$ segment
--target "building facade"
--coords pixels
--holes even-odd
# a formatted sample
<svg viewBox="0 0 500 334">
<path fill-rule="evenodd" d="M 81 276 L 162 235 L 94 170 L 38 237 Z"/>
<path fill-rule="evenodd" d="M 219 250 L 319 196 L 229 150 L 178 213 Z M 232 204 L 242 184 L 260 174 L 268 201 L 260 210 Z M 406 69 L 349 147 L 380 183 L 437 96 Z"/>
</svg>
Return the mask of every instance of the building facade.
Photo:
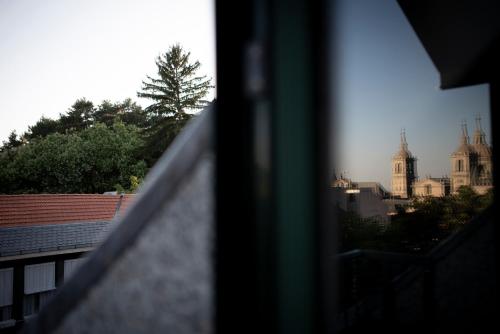
<svg viewBox="0 0 500 334">
<path fill-rule="evenodd" d="M 122 215 L 133 200 L 134 195 L 107 195 L 73 194 L 71 195 L 0 195 L 0 332 L 16 332 L 24 322 L 36 314 L 55 293 L 58 288 L 73 275 L 78 267 L 84 260 L 85 255 L 101 243 L 112 229 L 114 217 Z"/>
<path fill-rule="evenodd" d="M 440 197 L 456 193 L 461 186 L 470 186 L 479 194 L 483 194 L 493 187 L 492 170 L 492 151 L 486 140 L 486 135 L 481 126 L 481 120 L 478 116 L 476 119 L 476 127 L 473 138 L 472 144 L 470 143 L 467 126 L 465 122 L 462 125 L 460 141 L 457 149 L 452 153 L 450 158 L 451 166 L 451 177 L 433 178 L 429 176 L 419 181 L 417 174 L 416 158 L 409 151 L 404 130 L 401 134 L 401 139 L 400 150 L 392 157 L 392 196 L 395 198 L 406 199 L 417 196 L 425 196 Z"/>
<path fill-rule="evenodd" d="M 360 218 L 367 219 L 371 219 L 383 223 L 389 222 L 388 208 L 384 200 L 388 195 L 388 193 L 380 183 L 374 182 L 353 182 L 349 179 L 342 176 L 340 178 L 336 178 L 331 184 L 333 202 L 342 210 L 356 213 Z"/>
<path fill-rule="evenodd" d="M 462 132 L 459 146 L 452 154 L 450 158 L 451 164 L 451 192 L 456 193 L 460 186 L 471 186 L 478 194 L 483 194 L 493 187 L 492 176 L 492 154 L 491 147 L 487 144 L 485 132 L 483 131 L 480 118 L 476 118 L 476 129 L 474 133 L 472 145 L 470 144 L 466 123 L 462 124 Z"/>
<path fill-rule="evenodd" d="M 416 180 L 413 185 L 413 192 L 414 196 L 421 196 L 442 197 L 450 194 L 450 179 L 446 177 L 438 178 L 427 177 L 421 180 Z"/>
<path fill-rule="evenodd" d="M 408 148 L 404 129 L 401 134 L 400 150 L 392 157 L 392 180 L 391 184 L 392 188 L 392 193 L 394 197 L 403 198 L 408 198 L 412 197 L 412 186 L 417 177 L 417 166 L 416 164 L 417 158 L 412 155 Z"/>
</svg>

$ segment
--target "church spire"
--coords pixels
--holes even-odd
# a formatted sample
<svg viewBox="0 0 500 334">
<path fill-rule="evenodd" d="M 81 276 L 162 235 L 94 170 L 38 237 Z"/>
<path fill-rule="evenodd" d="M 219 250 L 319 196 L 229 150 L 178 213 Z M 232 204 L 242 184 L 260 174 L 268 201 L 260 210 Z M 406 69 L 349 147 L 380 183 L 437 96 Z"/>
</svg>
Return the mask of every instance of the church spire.
<svg viewBox="0 0 500 334">
<path fill-rule="evenodd" d="M 406 138 L 406 133 L 404 128 L 402 128 L 400 134 L 400 148 L 398 152 L 394 155 L 394 158 L 398 158 L 396 157 L 403 158 L 407 158 L 412 157 L 412 155 L 410 151 L 408 149 L 408 144 Z"/>
<path fill-rule="evenodd" d="M 485 144 L 486 144 L 486 141 L 485 134 L 482 128 L 481 123 L 481 118 L 479 114 L 475 119 L 476 121 L 476 129 L 474 135 L 474 144 L 478 145 Z"/>
<path fill-rule="evenodd" d="M 470 145 L 467 126 L 467 125 L 465 118 L 462 122 L 461 127 L 461 131 L 462 129 L 460 144 L 453 154 L 470 154 L 472 151 L 472 146 Z"/>
<path fill-rule="evenodd" d="M 469 143 L 469 138 L 468 133 L 466 120 L 463 120 L 462 125 L 462 134 L 461 143 L 464 144 L 468 145 Z"/>
<path fill-rule="evenodd" d="M 476 121 L 476 129 L 477 131 L 481 131 L 482 133 L 481 120 L 481 116 L 479 115 L 477 115 L 475 119 Z"/>
<path fill-rule="evenodd" d="M 400 137 L 401 143 L 400 143 L 402 151 L 403 150 L 408 150 L 408 145 L 406 139 L 405 129 L 403 127 L 401 130 Z"/>
</svg>

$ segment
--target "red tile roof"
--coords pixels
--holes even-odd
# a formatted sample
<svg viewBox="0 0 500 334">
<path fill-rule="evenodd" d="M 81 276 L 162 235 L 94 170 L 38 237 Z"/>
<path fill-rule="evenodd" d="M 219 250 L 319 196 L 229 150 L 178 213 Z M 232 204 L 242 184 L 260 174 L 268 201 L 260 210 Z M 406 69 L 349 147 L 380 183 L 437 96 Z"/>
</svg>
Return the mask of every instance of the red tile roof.
<svg viewBox="0 0 500 334">
<path fill-rule="evenodd" d="M 42 225 L 89 221 L 109 221 L 114 217 L 121 195 L 83 194 L 42 194 L 38 195 L 0 195 L 0 227 Z M 119 210 L 120 216 L 129 207 L 134 198 L 133 194 L 125 194 L 122 199 Z"/>
</svg>

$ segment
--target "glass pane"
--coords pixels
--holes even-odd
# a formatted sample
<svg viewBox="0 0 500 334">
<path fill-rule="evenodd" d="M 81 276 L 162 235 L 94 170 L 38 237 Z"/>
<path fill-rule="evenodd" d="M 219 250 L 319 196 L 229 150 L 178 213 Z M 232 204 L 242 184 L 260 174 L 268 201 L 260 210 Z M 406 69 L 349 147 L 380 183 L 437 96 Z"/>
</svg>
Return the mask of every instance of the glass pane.
<svg viewBox="0 0 500 334">
<path fill-rule="evenodd" d="M 65 281 L 71 277 L 71 276 L 76 270 L 83 262 L 86 259 L 82 258 L 78 258 L 76 259 L 65 260 L 64 263 L 64 279 Z"/>
<path fill-rule="evenodd" d="M 398 212 L 426 210 L 434 204 L 441 210 L 434 219 L 449 227 L 437 236 L 440 240 L 453 230 L 458 229 L 491 203 L 492 167 L 488 84 L 443 91 L 439 89 L 439 74 L 396 2 L 376 1 L 338 1 L 336 17 L 340 47 L 337 52 L 338 114 L 338 156 L 333 186 L 352 188 L 349 199 L 356 204 L 356 219 L 377 221 L 381 223 L 399 220 Z M 385 242 L 383 232 L 378 238 L 367 238 L 366 242 L 375 248 L 414 253 L 428 251 L 436 244 L 427 240 L 413 240 L 404 245 Z M 356 244 L 344 243 L 343 251 L 363 247 L 363 238 Z M 448 216 L 443 210 L 451 209 L 456 210 Z M 389 224 L 382 229 L 391 229 Z"/>
<path fill-rule="evenodd" d="M 4 268 L 0 270 L 0 307 L 12 305 L 13 283 L 13 268 Z"/>
<path fill-rule="evenodd" d="M 48 291 L 40 293 L 39 298 L 39 308 L 43 307 L 50 299 L 50 298 L 56 294 L 56 290 L 50 290 L 52 291 Z"/>
<path fill-rule="evenodd" d="M 9 320 L 12 318 L 12 307 L 10 306 L 2 306 L 4 307 L 0 307 L 0 322 L 4 321 Z"/>
<path fill-rule="evenodd" d="M 31 294 L 29 295 L 25 295 L 23 299 L 23 314 L 25 317 L 28 316 L 35 314 L 38 310 L 38 304 L 37 306 L 38 298 L 38 294 Z"/>
<path fill-rule="evenodd" d="M 491 268 L 491 250 L 486 250 L 487 241 L 477 241 L 487 237 L 490 219 L 484 212 L 492 205 L 493 191 L 489 85 L 484 84 L 448 89 L 440 89 L 441 74 L 397 1 L 338 0 L 333 18 L 335 33 L 335 124 L 334 128 L 336 149 L 331 185 L 339 218 L 340 298 L 339 327 L 347 331 L 357 327 L 364 321 L 380 325 L 390 311 L 395 324 L 399 320 L 418 325 L 419 321 L 430 321 L 428 315 L 438 303 L 453 305 L 466 295 L 477 304 L 486 295 L 479 289 L 468 293 L 448 287 L 443 281 L 456 274 L 457 286 L 466 285 L 468 275 L 478 271 L 487 276 Z M 454 257 L 462 251 L 479 262 L 463 267 Z M 474 236 L 465 232 L 471 223 L 482 227 Z M 406 290 L 395 283 L 401 281 L 401 276 L 406 278 L 413 289 Z M 379 315 L 362 305 L 373 303 L 383 310 Z M 473 255 L 466 247 L 478 247 L 482 251 Z M 401 301 L 408 293 L 415 293 L 414 300 Z M 466 246 L 457 246 L 457 238 L 464 238 Z M 434 45 L 447 45 L 445 40 L 433 40 Z M 420 260 L 432 263 L 432 268 L 421 265 Z M 433 294 L 434 301 L 427 300 L 424 294 Z M 406 306 L 415 314 L 403 319 L 407 315 Z M 436 276 L 423 278 L 426 270 Z M 442 295 L 454 291 L 454 299 Z M 432 22 L 436 30 L 441 22 Z M 417 291 L 416 284 L 421 284 L 422 291 Z M 416 275 L 410 279 L 406 272 Z"/>
</svg>

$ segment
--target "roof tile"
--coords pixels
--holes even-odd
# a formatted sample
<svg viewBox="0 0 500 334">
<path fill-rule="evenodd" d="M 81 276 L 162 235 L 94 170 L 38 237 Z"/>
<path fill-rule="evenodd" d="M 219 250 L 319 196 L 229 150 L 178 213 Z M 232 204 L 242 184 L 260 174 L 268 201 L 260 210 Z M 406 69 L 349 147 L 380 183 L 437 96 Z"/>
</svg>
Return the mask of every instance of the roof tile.
<svg viewBox="0 0 500 334">
<path fill-rule="evenodd" d="M 111 229 L 111 222 L 85 222 L 81 223 L 75 223 L 52 225 L 0 228 L 0 257 L 14 255 L 40 253 L 55 250 L 62 250 L 89 247 L 92 247 L 100 243 Z M 58 236 L 56 239 L 49 238 L 50 234 L 56 232 Z M 90 230 L 93 236 L 88 235 Z"/>
<path fill-rule="evenodd" d="M 73 222 L 98 221 L 109 221 L 115 216 L 116 210 L 120 201 L 120 195 L 84 194 L 38 194 L 36 195 L 0 195 L 0 227 L 44 225 L 61 224 Z M 122 197 L 119 207 L 119 212 L 121 216 L 134 200 L 134 194 L 127 194 Z"/>
</svg>

